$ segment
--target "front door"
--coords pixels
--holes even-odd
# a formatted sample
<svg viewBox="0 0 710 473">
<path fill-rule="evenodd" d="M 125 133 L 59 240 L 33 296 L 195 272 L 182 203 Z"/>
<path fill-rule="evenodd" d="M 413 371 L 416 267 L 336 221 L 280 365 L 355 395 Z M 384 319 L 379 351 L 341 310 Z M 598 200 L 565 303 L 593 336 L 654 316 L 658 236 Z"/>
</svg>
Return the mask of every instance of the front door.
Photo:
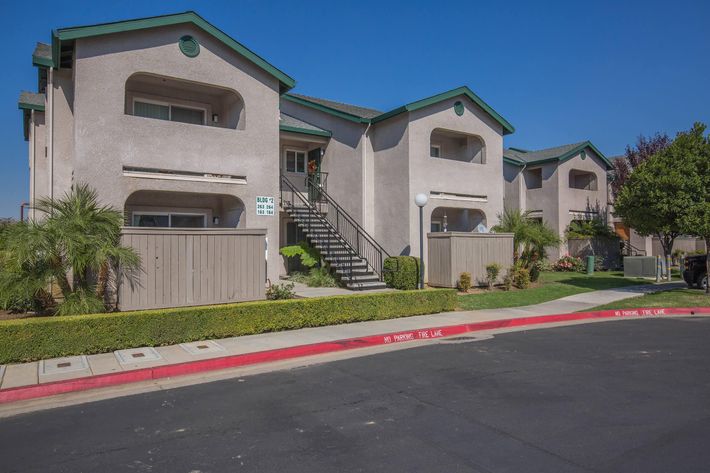
<svg viewBox="0 0 710 473">
<path fill-rule="evenodd" d="M 320 198 L 320 193 L 318 189 L 321 184 L 321 171 L 322 151 L 321 147 L 308 151 L 307 168 L 308 176 L 307 180 L 308 184 L 308 193 L 310 202 L 317 202 Z"/>
</svg>

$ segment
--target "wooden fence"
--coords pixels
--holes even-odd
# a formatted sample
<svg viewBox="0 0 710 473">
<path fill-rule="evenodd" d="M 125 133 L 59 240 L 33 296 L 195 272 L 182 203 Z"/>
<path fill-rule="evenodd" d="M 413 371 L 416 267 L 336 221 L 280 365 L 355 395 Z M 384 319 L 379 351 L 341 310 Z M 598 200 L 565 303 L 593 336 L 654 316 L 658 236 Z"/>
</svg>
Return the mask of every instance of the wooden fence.
<svg viewBox="0 0 710 473">
<path fill-rule="evenodd" d="M 141 257 L 141 270 L 124 275 L 119 286 L 118 301 L 121 310 L 131 310 L 213 304 L 264 299 L 266 274 L 265 241 L 266 229 L 186 229 L 125 227 L 122 232 L 121 244 L 134 248 Z"/>
<path fill-rule="evenodd" d="M 486 266 L 492 263 L 498 263 L 501 267 L 499 279 L 503 277 L 506 271 L 513 263 L 513 234 L 505 233 L 498 233 L 439 232 L 428 234 L 428 282 L 429 286 L 446 287 L 456 287 L 460 274 L 464 272 L 470 273 L 474 285 L 486 285 Z"/>
<path fill-rule="evenodd" d="M 621 267 L 621 251 L 620 240 L 616 238 L 591 238 L 589 239 L 569 239 L 567 242 L 569 254 L 576 257 L 583 258 L 594 255 L 600 261 L 602 266 L 606 269 L 615 269 Z"/>
</svg>

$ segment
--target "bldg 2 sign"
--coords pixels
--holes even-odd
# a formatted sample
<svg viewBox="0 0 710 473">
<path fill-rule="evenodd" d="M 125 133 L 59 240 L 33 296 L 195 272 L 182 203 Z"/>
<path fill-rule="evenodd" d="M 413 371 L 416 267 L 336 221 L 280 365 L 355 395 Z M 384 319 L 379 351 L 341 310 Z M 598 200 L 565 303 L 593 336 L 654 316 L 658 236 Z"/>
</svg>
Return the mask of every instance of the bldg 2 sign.
<svg viewBox="0 0 710 473">
<path fill-rule="evenodd" d="M 262 196 L 256 196 L 256 216 L 271 216 L 275 215 L 275 201 L 274 197 Z"/>
</svg>

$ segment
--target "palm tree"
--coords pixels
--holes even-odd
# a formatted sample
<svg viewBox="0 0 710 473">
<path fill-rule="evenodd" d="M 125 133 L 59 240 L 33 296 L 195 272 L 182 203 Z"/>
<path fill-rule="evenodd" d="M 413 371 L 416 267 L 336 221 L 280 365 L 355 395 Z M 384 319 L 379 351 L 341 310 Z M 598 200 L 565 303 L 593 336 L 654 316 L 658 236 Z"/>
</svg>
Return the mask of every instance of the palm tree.
<svg viewBox="0 0 710 473">
<path fill-rule="evenodd" d="M 2 266 L 11 277 L 0 277 L 0 291 L 5 286 L 18 294 L 32 294 L 36 297 L 53 282 L 59 287 L 64 300 L 57 308 L 57 314 L 84 313 L 105 310 L 104 301 L 111 267 L 120 272 L 139 268 L 140 260 L 135 251 L 120 244 L 120 230 L 123 220 L 121 212 L 99 204 L 96 192 L 86 184 L 77 184 L 59 200 L 45 199 L 38 202 L 35 209 L 47 215 L 43 220 L 38 222 L 18 223 L 4 233 L 0 247 L 3 251 Z"/>
<path fill-rule="evenodd" d="M 545 257 L 547 248 L 560 246 L 560 238 L 554 230 L 544 223 L 536 221 L 530 218 L 530 213 L 515 209 L 506 208 L 503 213 L 498 215 L 499 224 L 491 228 L 497 232 L 514 234 L 514 262 L 520 261 L 524 266 L 529 267 L 532 263 Z"/>
</svg>

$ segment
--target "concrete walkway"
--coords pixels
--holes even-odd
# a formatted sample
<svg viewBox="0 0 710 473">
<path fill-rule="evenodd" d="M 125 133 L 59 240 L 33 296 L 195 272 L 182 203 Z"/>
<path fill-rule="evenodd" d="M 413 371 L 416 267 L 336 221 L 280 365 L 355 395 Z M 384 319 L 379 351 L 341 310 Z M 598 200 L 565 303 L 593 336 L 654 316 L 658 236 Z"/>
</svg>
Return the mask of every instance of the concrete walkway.
<svg viewBox="0 0 710 473">
<path fill-rule="evenodd" d="M 0 389 L 28 386 L 109 373 L 123 372 L 140 369 L 263 351 L 388 333 L 512 318 L 567 313 L 587 310 L 600 305 L 649 293 L 684 287 L 684 283 L 668 283 L 659 285 L 642 285 L 583 293 L 540 304 L 514 308 L 452 312 L 379 321 L 373 321 L 296 330 L 206 341 L 201 341 L 161 347 L 146 347 L 122 350 L 111 353 L 50 359 L 37 362 L 0 366 Z"/>
</svg>

